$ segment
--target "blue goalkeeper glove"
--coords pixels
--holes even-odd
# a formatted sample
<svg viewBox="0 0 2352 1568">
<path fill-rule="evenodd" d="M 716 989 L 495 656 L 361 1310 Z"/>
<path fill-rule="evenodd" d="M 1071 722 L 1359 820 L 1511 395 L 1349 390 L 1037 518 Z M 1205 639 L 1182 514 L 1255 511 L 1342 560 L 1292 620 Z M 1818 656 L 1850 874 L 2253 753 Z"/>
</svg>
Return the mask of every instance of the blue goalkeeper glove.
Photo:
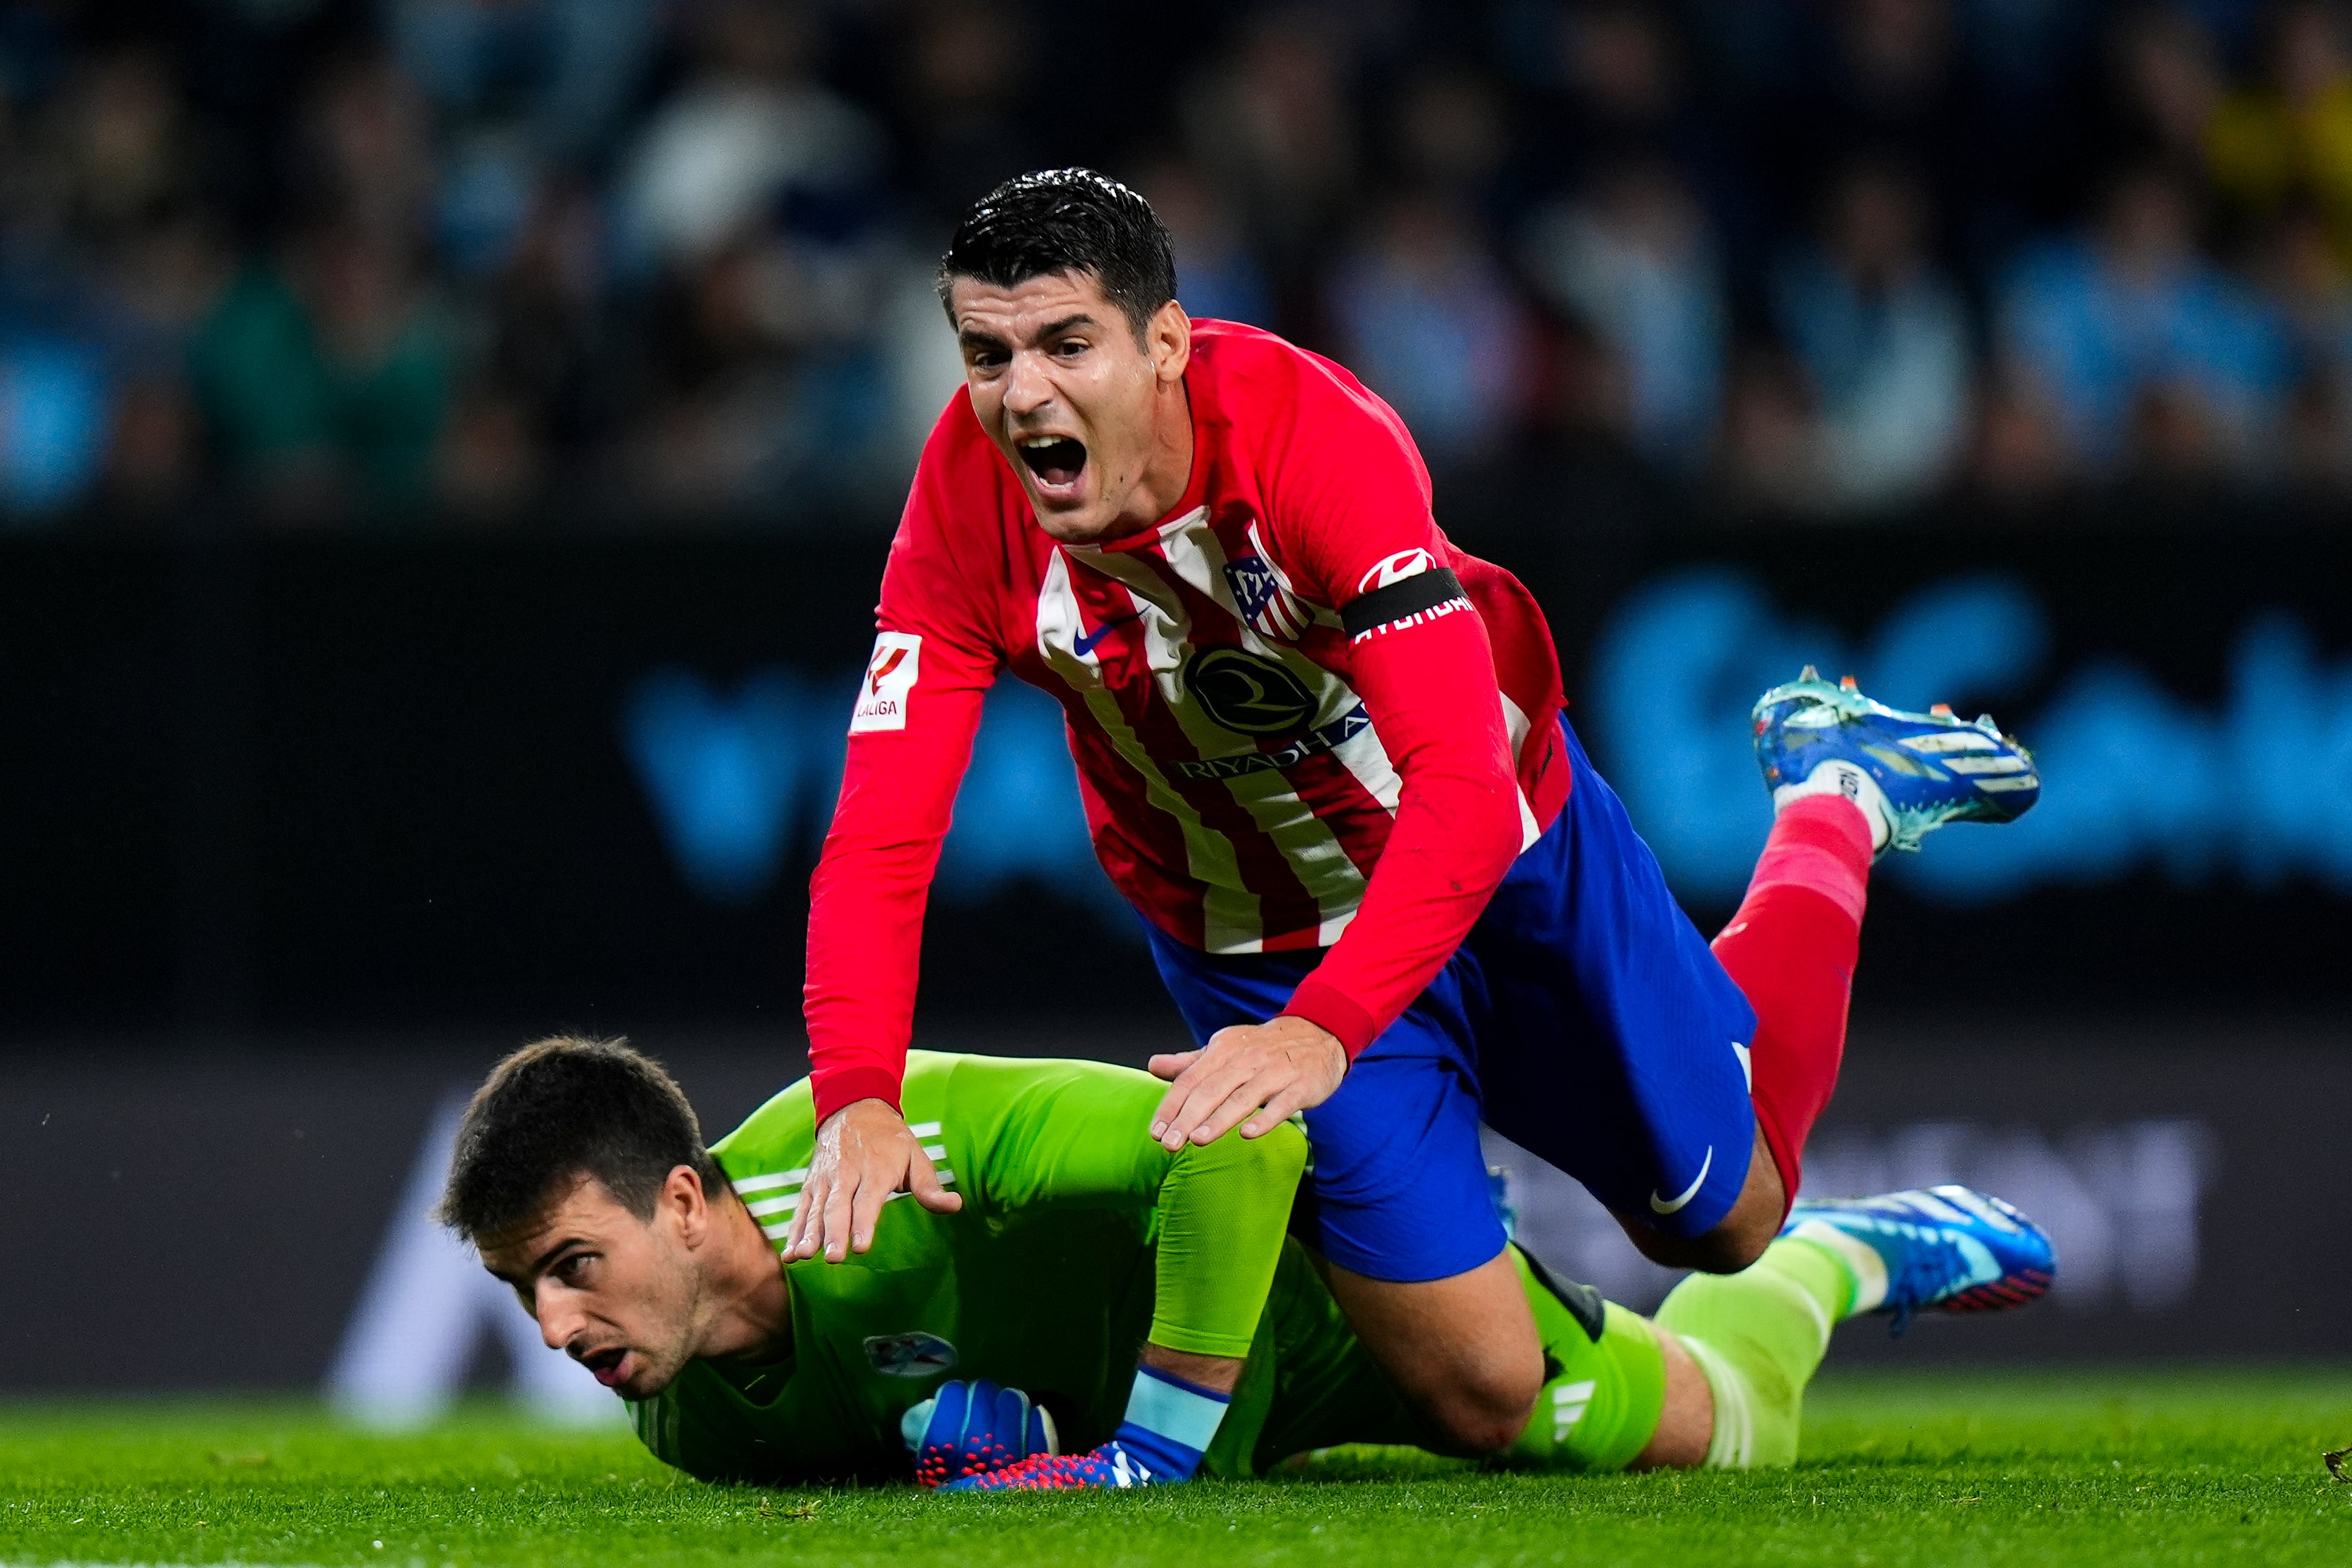
<svg viewBox="0 0 2352 1568">
<path fill-rule="evenodd" d="M 1056 1435 L 1050 1416 L 1024 1393 L 982 1379 L 968 1384 L 956 1380 L 941 1384 L 933 1397 L 910 1408 L 902 1418 L 901 1433 L 914 1455 L 918 1484 L 931 1487 L 1002 1469 L 1034 1456 L 1057 1454 Z"/>
</svg>

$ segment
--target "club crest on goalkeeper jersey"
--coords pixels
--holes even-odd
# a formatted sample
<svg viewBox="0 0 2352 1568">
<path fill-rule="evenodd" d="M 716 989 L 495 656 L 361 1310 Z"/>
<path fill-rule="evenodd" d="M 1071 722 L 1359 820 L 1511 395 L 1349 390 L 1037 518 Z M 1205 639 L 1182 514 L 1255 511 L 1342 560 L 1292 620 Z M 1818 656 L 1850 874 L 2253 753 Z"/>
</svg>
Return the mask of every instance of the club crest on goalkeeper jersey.
<svg viewBox="0 0 2352 1568">
<path fill-rule="evenodd" d="M 1169 1153 L 1145 1134 L 1164 1085 L 1136 1070 L 1095 1062 L 963 1057 L 910 1052 L 905 1101 L 947 1184 L 966 1197 L 961 1213 L 936 1215 L 904 1198 L 886 1204 L 871 1251 L 833 1265 L 815 1259 L 786 1266 L 792 1327 L 787 1353 L 765 1365 L 694 1360 L 663 1393 L 629 1406 L 637 1435 L 658 1458 L 702 1478 L 794 1485 L 832 1479 L 908 1480 L 913 1472 L 903 1418 L 950 1377 L 987 1378 L 1023 1391 L 1052 1415 L 1066 1453 L 1090 1449 L 1111 1436 L 1125 1415 L 1143 1342 L 1248 1359 L 1202 1468 L 1223 1478 L 1258 1474 L 1286 1455 L 1337 1442 L 1418 1442 L 1422 1428 L 1353 1335 L 1305 1253 L 1284 1231 L 1306 1146 L 1294 1127 Z M 779 1247 L 789 1230 L 814 1145 L 812 1086 L 805 1079 L 772 1098 L 712 1151 L 752 1218 Z M 1598 1301 L 1591 1321 L 1546 1330 L 1547 1354 L 1568 1363 L 1599 1339 Z M 1550 1291 L 1529 1291 L 1539 1322 L 1566 1317 Z"/>
<path fill-rule="evenodd" d="M 631 1408 L 639 1436 L 657 1456 L 698 1476 L 761 1479 L 902 1479 L 909 1470 L 900 1418 L 949 1376 L 988 1374 L 1052 1398 L 1058 1419 L 1091 1443 L 1115 1429 L 1153 1306 L 1151 1233 L 1161 1161 L 1132 1156 L 1154 1081 L 1095 1064 L 1026 1064 L 916 1053 L 910 1055 L 906 1106 L 950 1189 L 966 1195 L 963 1214 L 938 1215 L 904 1198 L 887 1205 L 871 1251 L 836 1265 L 814 1259 L 789 1267 L 793 1350 L 783 1363 L 762 1367 L 693 1362 L 666 1393 Z M 723 1172 L 773 1246 L 783 1246 L 814 1145 L 811 1090 L 805 1079 L 777 1095 L 712 1148 Z M 1055 1173 L 1087 1165 L 1134 1172 L 1124 1189 L 1098 1188 L 1076 1204 L 1048 1201 Z M 1041 1133 L 1033 1113 L 1045 1106 L 1064 1107 Z"/>
</svg>

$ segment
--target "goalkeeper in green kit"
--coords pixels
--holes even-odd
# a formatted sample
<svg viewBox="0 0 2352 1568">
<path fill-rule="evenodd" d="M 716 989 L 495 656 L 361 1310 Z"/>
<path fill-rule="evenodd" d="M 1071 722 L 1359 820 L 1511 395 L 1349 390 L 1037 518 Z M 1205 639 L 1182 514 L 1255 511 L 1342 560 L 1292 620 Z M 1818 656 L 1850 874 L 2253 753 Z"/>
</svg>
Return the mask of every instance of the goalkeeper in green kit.
<svg viewBox="0 0 2352 1568">
<path fill-rule="evenodd" d="M 961 1490 L 1129 1485 L 1261 1474 L 1291 1456 L 1348 1444 L 1438 1446 L 1356 1339 L 1286 1223 L 1308 1151 L 1296 1127 L 1169 1152 L 1145 1135 L 1165 1086 L 1142 1073 L 1101 1064 L 912 1053 L 904 1113 L 961 1203 L 948 1212 L 887 1205 L 871 1250 L 838 1264 L 778 1262 L 815 1140 L 808 1083 L 792 1085 L 708 1150 L 686 1098 L 656 1063 L 619 1043 L 558 1038 L 522 1048 L 495 1068 L 467 1109 L 442 1210 L 560 1346 L 629 1402 L 637 1432 L 656 1456 L 699 1478 L 773 1484 L 909 1478 Z M 1546 1386 L 1519 1440 L 1488 1462 L 1562 1469 L 1788 1464 L 1796 1453 L 1801 1396 L 1836 1321 L 1858 1312 L 2013 1306 L 2048 1285 L 2048 1241 L 2011 1208 L 1963 1188 L 1948 1187 L 1849 1203 L 1799 1203 L 1781 1237 L 1741 1274 L 1689 1278 L 1648 1321 L 1511 1251 L 1544 1348 Z"/>
</svg>

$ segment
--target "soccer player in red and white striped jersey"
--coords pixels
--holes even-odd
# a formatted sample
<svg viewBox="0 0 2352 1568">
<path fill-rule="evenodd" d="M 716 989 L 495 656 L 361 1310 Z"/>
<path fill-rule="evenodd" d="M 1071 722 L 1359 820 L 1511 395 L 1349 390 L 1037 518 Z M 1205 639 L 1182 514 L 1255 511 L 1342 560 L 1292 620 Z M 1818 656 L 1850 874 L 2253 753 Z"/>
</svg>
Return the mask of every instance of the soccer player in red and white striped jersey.
<svg viewBox="0 0 2352 1568">
<path fill-rule="evenodd" d="M 813 889 L 805 1001 L 819 1138 L 787 1257 L 862 1253 L 893 1191 L 942 1211 L 957 1205 L 898 1114 L 927 889 L 989 684 L 1009 670 L 1060 700 L 1100 862 L 1148 923 L 1156 961 L 1201 1047 L 1154 1059 L 1171 1084 L 1153 1131 L 1167 1146 L 1265 1131 L 1303 1111 L 1314 1152 L 1309 1235 L 1360 1336 L 1442 1436 L 1465 1452 L 1499 1449 L 1522 1429 L 1543 1368 L 1477 1152 L 1480 1118 L 1585 1182 L 1662 1262 L 1727 1271 L 1758 1257 L 1787 1212 L 1805 1131 L 1834 1080 L 1871 833 L 1849 801 L 1814 800 L 1781 859 L 1840 891 L 1803 887 L 1807 951 L 1846 959 L 1779 967 L 1763 910 L 1744 951 L 1777 976 L 1776 1016 L 1806 1021 L 1777 1040 L 1667 893 L 1655 864 L 1566 725 L 1557 658 L 1539 608 L 1509 573 L 1456 550 L 1434 522 L 1430 477 L 1397 414 L 1340 366 L 1252 328 L 1185 317 L 1164 229 L 1134 193 L 1090 171 L 1062 170 L 1010 181 L 967 214 L 940 268 L 940 292 L 968 370 L 925 448 L 883 581 L 877 642 L 854 714 L 840 800 Z M 1230 1390 L 1235 1363 L 1192 1369 L 1204 1388 Z M 1038 931 L 1037 963 L 1050 977 L 1055 933 Z"/>
</svg>

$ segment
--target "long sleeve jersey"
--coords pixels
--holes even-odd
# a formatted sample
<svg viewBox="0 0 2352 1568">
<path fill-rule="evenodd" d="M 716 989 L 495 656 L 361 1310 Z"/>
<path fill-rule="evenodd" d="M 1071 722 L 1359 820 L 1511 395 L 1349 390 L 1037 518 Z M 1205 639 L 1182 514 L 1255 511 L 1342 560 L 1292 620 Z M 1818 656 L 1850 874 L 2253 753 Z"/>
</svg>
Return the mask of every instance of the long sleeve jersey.
<svg viewBox="0 0 2352 1568">
<path fill-rule="evenodd" d="M 925 898 L 989 685 L 1008 668 L 1061 702 L 1097 855 L 1116 886 L 1163 933 L 1213 953 L 1328 949 L 1284 1010 L 1328 1029 L 1353 1057 L 1402 1012 L 1453 955 L 1516 855 L 1556 817 L 1568 791 L 1558 658 L 1539 608 L 1509 573 L 1455 549 L 1433 521 L 1429 474 L 1399 416 L 1341 367 L 1254 328 L 1199 321 L 1185 380 L 1195 447 L 1187 491 L 1158 525 L 1099 546 L 1059 545 L 1039 528 L 1018 480 L 959 391 L 928 440 L 883 579 L 877 641 L 852 720 L 841 795 L 812 889 L 805 1006 L 819 1117 L 863 1097 L 896 1101 L 911 1023 Z"/>
<path fill-rule="evenodd" d="M 664 1393 L 631 1405 L 638 1435 L 658 1457 L 698 1476 L 781 1482 L 908 1476 L 901 1418 L 948 1378 L 986 1377 L 1026 1391 L 1053 1413 L 1068 1452 L 1105 1441 L 1121 1420 L 1143 1340 L 1195 1353 L 1246 1357 L 1259 1340 L 1307 1143 L 1293 1125 L 1256 1142 L 1233 1136 L 1170 1154 L 1145 1134 L 1162 1085 L 1135 1070 L 1090 1062 L 996 1058 L 912 1052 L 905 1089 L 905 1110 L 965 1206 L 944 1215 L 904 1201 L 885 1205 L 871 1250 L 836 1265 L 813 1259 L 785 1267 L 792 1321 L 789 1353 L 768 1365 L 692 1361 Z M 711 1149 L 734 1190 L 776 1247 L 782 1247 L 814 1149 L 816 1119 L 805 1079 L 782 1091 Z M 1295 1308 L 1317 1327 L 1321 1362 L 1361 1362 L 1333 1309 Z M 1272 1390 L 1253 1388 L 1252 1414 L 1222 1447 L 1245 1455 Z M 1376 1376 L 1355 1397 L 1394 1402 Z"/>
<path fill-rule="evenodd" d="M 940 1215 L 905 1201 L 885 1205 L 871 1251 L 834 1265 L 814 1259 L 785 1266 L 791 1322 L 788 1350 L 769 1363 L 692 1360 L 663 1393 L 629 1405 L 635 1430 L 656 1457 L 699 1478 L 781 1485 L 910 1477 L 903 1419 L 946 1380 L 987 1378 L 1024 1391 L 1054 1415 L 1063 1452 L 1082 1452 L 1112 1436 L 1124 1414 L 1142 1341 L 1246 1361 L 1202 1468 L 1224 1479 L 1261 1474 L 1287 1455 L 1341 1443 L 1422 1444 L 1430 1436 L 1355 1336 L 1303 1250 L 1284 1233 L 1307 1142 L 1292 1125 L 1254 1142 L 1235 1135 L 1170 1154 L 1145 1135 L 1164 1086 L 1135 1070 L 1094 1062 L 977 1058 L 910 1052 L 905 1110 L 966 1207 Z M 1586 1376 L 1576 1452 L 1538 1459 L 1601 1469 L 1621 1467 L 1643 1445 L 1657 1408 L 1614 1396 L 1603 1335 L 1648 1335 L 1636 1319 L 1582 1287 L 1566 1286 L 1514 1253 L 1548 1360 L 1566 1381 Z M 816 1124 L 805 1079 L 779 1093 L 712 1148 L 722 1173 L 779 1248 L 806 1179 Z M 1550 1438 L 1559 1415 L 1546 1408 L 1529 1431 Z"/>
</svg>

